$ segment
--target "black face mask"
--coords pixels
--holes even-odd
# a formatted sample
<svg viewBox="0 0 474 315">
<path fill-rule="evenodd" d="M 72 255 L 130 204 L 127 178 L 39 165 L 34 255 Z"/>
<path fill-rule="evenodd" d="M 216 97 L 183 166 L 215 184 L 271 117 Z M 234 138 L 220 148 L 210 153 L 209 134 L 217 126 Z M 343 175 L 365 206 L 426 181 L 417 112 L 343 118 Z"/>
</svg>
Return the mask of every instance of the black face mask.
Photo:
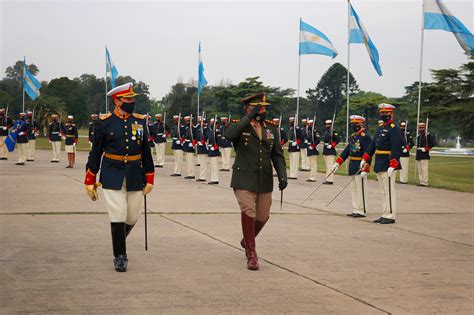
<svg viewBox="0 0 474 315">
<path fill-rule="evenodd" d="M 132 114 L 134 111 L 135 102 L 129 103 L 124 103 L 126 102 L 122 103 L 121 107 L 120 107 L 121 109 L 129 114 Z"/>
<path fill-rule="evenodd" d="M 361 128 L 361 126 L 357 125 L 352 125 L 352 129 L 354 132 L 358 132 Z"/>
<path fill-rule="evenodd" d="M 387 122 L 391 119 L 391 115 L 380 115 L 380 120 L 381 120 L 386 123 Z"/>
</svg>

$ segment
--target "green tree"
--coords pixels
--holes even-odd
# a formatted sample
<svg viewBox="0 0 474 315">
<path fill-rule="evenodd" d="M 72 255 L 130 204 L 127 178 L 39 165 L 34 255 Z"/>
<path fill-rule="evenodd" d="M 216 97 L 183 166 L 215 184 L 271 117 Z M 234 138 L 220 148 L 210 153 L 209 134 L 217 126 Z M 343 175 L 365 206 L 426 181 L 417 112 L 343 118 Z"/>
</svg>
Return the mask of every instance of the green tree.
<svg viewBox="0 0 474 315">
<path fill-rule="evenodd" d="M 7 79 L 11 79 L 16 81 L 20 84 L 23 78 L 24 66 L 24 62 L 20 60 L 15 63 L 15 65 L 7 67 L 6 72 L 5 70 L 6 77 Z M 39 70 L 37 66 L 33 64 L 29 64 L 31 65 L 27 65 L 27 67 L 30 73 L 35 76 L 39 73 Z"/>
</svg>

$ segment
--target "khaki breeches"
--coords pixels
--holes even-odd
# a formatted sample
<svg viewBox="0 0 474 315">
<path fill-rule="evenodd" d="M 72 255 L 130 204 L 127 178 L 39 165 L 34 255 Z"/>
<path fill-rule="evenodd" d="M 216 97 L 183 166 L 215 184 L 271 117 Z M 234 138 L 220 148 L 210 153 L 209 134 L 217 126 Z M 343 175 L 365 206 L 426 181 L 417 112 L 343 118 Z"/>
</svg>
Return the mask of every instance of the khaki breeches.
<svg viewBox="0 0 474 315">
<path fill-rule="evenodd" d="M 382 197 L 383 218 L 395 219 L 396 215 L 396 196 L 395 185 L 396 171 L 395 171 L 389 179 L 387 172 L 382 172 L 376 173 L 376 175 L 379 185 Z M 388 183 L 390 178 L 390 184 Z"/>
<path fill-rule="evenodd" d="M 141 210 L 143 206 L 143 202 L 144 198 L 143 191 L 132 191 L 130 192 L 126 191 L 126 183 L 125 178 L 121 190 L 117 190 L 103 189 L 104 194 L 104 198 L 106 202 L 107 209 L 109 216 L 111 222 L 125 222 L 126 224 L 133 225 L 137 222 Z"/>
<path fill-rule="evenodd" d="M 257 220 L 261 222 L 266 222 L 269 218 L 272 201 L 272 192 L 264 193 L 258 193 L 246 190 L 234 189 L 234 194 L 238 202 L 241 212 L 245 213 L 248 216 Z"/>
</svg>

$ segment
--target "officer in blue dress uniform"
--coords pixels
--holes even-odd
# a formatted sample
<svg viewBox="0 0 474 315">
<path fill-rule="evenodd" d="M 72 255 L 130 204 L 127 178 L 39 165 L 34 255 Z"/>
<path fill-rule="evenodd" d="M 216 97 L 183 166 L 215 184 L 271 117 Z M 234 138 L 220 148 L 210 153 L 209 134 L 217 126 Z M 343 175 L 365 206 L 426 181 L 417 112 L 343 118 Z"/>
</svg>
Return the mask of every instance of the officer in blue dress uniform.
<svg viewBox="0 0 474 315">
<path fill-rule="evenodd" d="M 93 140 L 95 132 L 95 127 L 97 123 L 98 115 L 96 114 L 91 114 L 90 117 L 90 119 L 88 133 L 88 141 L 92 148 L 92 146 Z"/>
<path fill-rule="evenodd" d="M 232 142 L 226 139 L 225 137 L 225 133 L 229 125 L 228 117 L 221 117 L 221 125 L 219 128 L 219 132 L 221 136 L 221 139 L 219 145 L 221 153 L 222 159 L 222 169 L 219 170 L 221 171 L 230 171 L 230 163 L 232 147 Z"/>
<path fill-rule="evenodd" d="M 183 159 L 183 149 L 182 144 L 184 141 L 185 126 L 183 125 L 181 120 L 182 120 L 180 115 L 173 116 L 174 124 L 171 130 L 172 145 L 172 149 L 174 157 L 174 172 L 169 176 L 181 176 L 181 171 Z"/>
<path fill-rule="evenodd" d="M 379 110 L 380 118 L 384 123 L 377 130 L 373 140 L 363 157 L 363 159 L 360 164 L 360 169 L 366 169 L 365 163 L 371 163 L 372 157 L 375 154 L 374 168 L 381 191 L 383 203 L 383 216 L 373 221 L 376 223 L 385 224 L 391 224 L 395 223 L 396 213 L 396 201 L 395 182 L 396 172 L 400 167 L 399 159 L 401 154 L 402 140 L 399 127 L 394 123 L 393 114 L 395 106 L 383 103 L 378 106 Z"/>
<path fill-rule="evenodd" d="M 367 214 L 366 206 L 367 194 L 367 181 L 366 176 L 369 171 L 370 167 L 367 163 L 363 172 L 359 170 L 363 154 L 365 153 L 372 142 L 371 137 L 366 132 L 364 127 L 365 119 L 364 117 L 357 115 L 350 115 L 350 121 L 352 126 L 353 132 L 349 139 L 349 142 L 334 163 L 332 170 L 336 172 L 340 165 L 342 165 L 346 159 L 349 159 L 349 165 L 348 176 L 356 176 L 354 180 L 351 181 L 352 201 L 353 210 L 348 216 L 355 218 L 365 217 Z"/>
<path fill-rule="evenodd" d="M 295 117 L 289 117 L 290 126 L 288 130 L 288 149 L 290 164 L 290 169 L 288 179 L 296 180 L 298 177 L 298 171 L 300 152 L 300 146 L 303 142 L 302 135 L 303 137 L 301 130 L 299 126 L 295 125 Z"/>
<path fill-rule="evenodd" d="M 26 161 L 34 161 L 35 157 L 35 155 L 36 137 L 39 131 L 39 126 L 36 120 L 34 120 L 33 113 L 32 111 L 28 111 L 27 114 L 27 122 L 29 126 L 28 139 L 28 151 Z"/>
<path fill-rule="evenodd" d="M 337 155 L 336 148 L 337 144 L 341 141 L 340 137 L 337 131 L 333 127 L 334 122 L 331 120 L 326 120 L 325 125 L 326 131 L 323 137 L 324 146 L 323 147 L 323 156 L 325 161 L 326 171 L 326 177 L 331 173 L 333 164 L 334 164 L 336 155 Z M 328 185 L 332 185 L 334 180 L 334 174 L 331 174 L 323 184 Z"/>
<path fill-rule="evenodd" d="M 302 139 L 300 146 L 301 167 L 300 171 L 306 171 L 304 172 L 310 171 L 310 165 L 308 156 L 307 152 L 308 144 L 308 139 L 307 141 L 308 135 L 308 119 L 302 119 L 301 135 Z"/>
<path fill-rule="evenodd" d="M 27 156 L 28 135 L 29 131 L 29 125 L 26 121 L 26 113 L 20 113 L 19 115 L 20 119 L 15 123 L 17 130 L 17 141 L 16 139 L 17 146 L 19 153 L 19 158 L 17 163 L 14 164 L 19 165 L 25 165 L 25 163 Z"/>
<path fill-rule="evenodd" d="M 433 135 L 432 135 L 426 131 L 427 126 L 425 122 L 420 122 L 418 125 L 419 134 L 417 139 L 416 154 L 416 163 L 418 172 L 419 182 L 416 186 L 427 187 L 428 185 L 428 179 L 429 175 L 428 168 L 428 162 L 430 159 L 430 150 L 436 145 L 436 141 Z"/>
<path fill-rule="evenodd" d="M 137 221 L 142 208 L 144 196 L 153 190 L 154 178 L 154 169 L 153 160 L 148 140 L 148 134 L 146 126 L 146 116 L 134 113 L 135 95 L 139 95 L 134 92 L 131 82 L 111 89 L 107 95 L 112 97 L 115 107 L 112 113 L 101 115 L 96 127 L 92 149 L 89 154 L 85 182 L 87 195 L 93 200 L 97 200 L 97 185 L 102 185 L 104 195 L 111 224 L 111 229 L 115 271 L 120 272 L 126 272 L 128 261 L 126 249 L 126 237 L 130 232 Z M 96 183 L 96 176 L 100 169 L 100 184 Z"/>
<path fill-rule="evenodd" d="M 52 146 L 53 155 L 53 159 L 50 161 L 53 163 L 59 163 L 59 161 L 61 150 L 61 138 L 64 127 L 57 114 L 53 114 L 52 117 L 52 121 L 48 126 L 48 139 Z"/>
<path fill-rule="evenodd" d="M 209 152 L 207 147 L 207 143 L 209 135 L 209 128 L 207 124 L 206 119 L 199 115 L 195 130 L 196 128 L 197 153 L 199 168 L 199 175 L 196 181 L 201 182 L 205 182 L 206 180 L 207 169 L 208 159 L 208 154 Z"/>
<path fill-rule="evenodd" d="M 312 120 L 307 121 L 308 127 L 307 132 L 307 136 L 306 140 L 308 144 L 307 151 L 307 155 L 309 159 L 310 167 L 310 177 L 305 181 L 310 182 L 315 182 L 316 180 L 317 168 L 317 164 L 319 153 L 317 146 L 320 142 L 320 135 L 318 131 L 315 126 L 315 122 Z"/>
<path fill-rule="evenodd" d="M 0 108 L 0 160 L 8 160 L 7 156 L 8 150 L 5 141 L 8 136 L 9 130 L 12 126 L 13 124 L 12 120 L 8 116 L 6 109 Z"/>
<path fill-rule="evenodd" d="M 154 124 L 156 132 L 156 137 L 154 140 L 155 144 L 156 158 L 156 163 L 154 167 L 163 168 L 165 158 L 165 154 L 167 138 L 170 133 L 170 129 L 164 120 L 162 114 L 155 114 L 156 121 Z"/>
<path fill-rule="evenodd" d="M 190 116 L 185 116 L 185 122 L 186 126 L 184 132 L 184 143 L 182 143 L 182 147 L 184 154 L 186 162 L 187 176 L 183 177 L 186 179 L 195 179 L 194 172 L 194 161 L 195 147 L 197 143 L 196 138 L 195 129 L 193 128 L 193 124 L 192 120 Z"/>
<path fill-rule="evenodd" d="M 400 129 L 402 141 L 402 150 L 400 158 L 401 169 L 400 172 L 400 184 L 407 184 L 408 182 L 409 159 L 410 155 L 410 151 L 414 146 L 414 142 L 413 137 L 407 129 L 407 121 L 400 121 Z"/>
<path fill-rule="evenodd" d="M 67 153 L 68 159 L 68 166 L 65 168 L 73 168 L 75 163 L 75 156 L 76 146 L 78 142 L 78 132 L 77 127 L 74 123 L 72 114 L 67 117 L 67 122 L 64 127 L 65 143 L 65 152 Z"/>
<path fill-rule="evenodd" d="M 210 121 L 208 131 L 208 155 L 210 162 L 211 176 L 210 180 L 207 184 L 214 185 L 219 184 L 219 171 L 218 162 L 221 155 L 219 148 L 219 144 L 222 136 L 220 133 L 219 129 L 216 124 L 216 118 L 211 118 Z"/>
</svg>

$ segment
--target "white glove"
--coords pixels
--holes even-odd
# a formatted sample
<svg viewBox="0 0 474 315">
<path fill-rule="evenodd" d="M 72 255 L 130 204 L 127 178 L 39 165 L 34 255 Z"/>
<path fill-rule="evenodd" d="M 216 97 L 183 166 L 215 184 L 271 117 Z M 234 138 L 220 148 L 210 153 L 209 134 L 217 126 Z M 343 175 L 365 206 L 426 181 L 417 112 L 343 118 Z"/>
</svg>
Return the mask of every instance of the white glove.
<svg viewBox="0 0 474 315">
<path fill-rule="evenodd" d="M 387 171 L 388 177 L 392 177 L 393 174 L 395 170 L 395 168 L 391 167 L 389 167 Z"/>
<path fill-rule="evenodd" d="M 403 153 L 407 153 L 408 151 L 405 147 L 402 151 Z"/>
<path fill-rule="evenodd" d="M 421 152 L 426 152 L 426 149 L 425 148 L 421 148 Z"/>
<path fill-rule="evenodd" d="M 335 162 L 332 167 L 332 171 L 335 173 L 338 169 L 339 168 L 339 164 L 336 162 Z"/>
<path fill-rule="evenodd" d="M 180 144 L 181 144 L 180 140 L 177 140 L 175 143 L 179 145 Z"/>
<path fill-rule="evenodd" d="M 360 165 L 360 169 L 364 169 L 364 168 L 367 163 L 365 160 L 361 160 Z"/>
<path fill-rule="evenodd" d="M 292 142 L 291 146 L 292 145 L 293 146 L 297 146 L 297 143 L 296 142 Z"/>
<path fill-rule="evenodd" d="M 332 146 L 331 144 L 327 144 L 326 146 L 329 150 L 330 148 L 331 150 Z"/>
<path fill-rule="evenodd" d="M 368 172 L 363 171 L 363 172 L 360 173 L 361 178 L 363 178 L 367 177 Z"/>
</svg>

